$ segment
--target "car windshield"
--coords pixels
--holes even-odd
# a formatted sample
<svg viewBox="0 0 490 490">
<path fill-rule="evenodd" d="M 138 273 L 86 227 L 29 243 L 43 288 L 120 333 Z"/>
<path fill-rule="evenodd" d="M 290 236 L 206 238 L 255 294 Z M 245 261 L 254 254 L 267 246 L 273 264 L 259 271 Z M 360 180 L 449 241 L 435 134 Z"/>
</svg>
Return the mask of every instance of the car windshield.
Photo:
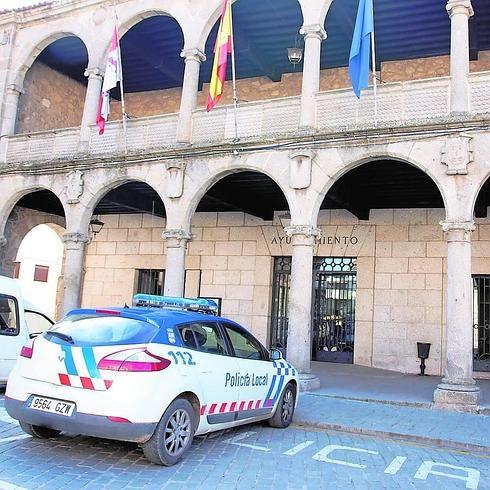
<svg viewBox="0 0 490 490">
<path fill-rule="evenodd" d="M 64 343 L 69 343 L 77 345 L 111 345 L 142 344 L 150 342 L 158 331 L 158 327 L 150 323 L 140 320 L 118 316 L 73 315 L 71 315 L 55 325 L 49 330 L 42 335 L 53 342 Z M 55 332 L 55 334 L 50 334 L 50 332 Z"/>
</svg>

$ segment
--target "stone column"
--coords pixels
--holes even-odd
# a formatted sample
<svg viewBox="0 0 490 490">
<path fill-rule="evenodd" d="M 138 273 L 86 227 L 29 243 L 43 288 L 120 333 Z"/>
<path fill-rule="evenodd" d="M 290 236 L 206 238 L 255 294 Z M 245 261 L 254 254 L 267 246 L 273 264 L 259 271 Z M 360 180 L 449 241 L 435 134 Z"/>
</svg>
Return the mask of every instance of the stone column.
<svg viewBox="0 0 490 490">
<path fill-rule="evenodd" d="M 291 283 L 289 295 L 288 314 L 288 327 L 287 360 L 296 367 L 300 375 L 300 390 L 307 390 L 319 388 L 320 384 L 318 378 L 311 374 L 311 342 L 312 304 L 312 269 L 315 240 L 320 234 L 320 230 L 312 226 L 296 226 L 285 227 L 286 235 L 292 237 L 292 254 Z"/>
<path fill-rule="evenodd" d="M 450 73 L 451 77 L 450 88 L 451 95 L 450 100 L 450 110 L 452 114 L 463 114 L 469 112 L 469 84 L 468 80 L 469 70 L 469 17 L 473 16 L 474 12 L 470 0 L 448 0 L 446 8 L 451 20 L 451 42 L 450 65 Z"/>
<path fill-rule="evenodd" d="M 178 123 L 176 141 L 183 143 L 190 143 L 192 135 L 192 111 L 197 108 L 198 87 L 200 67 L 200 63 L 206 60 L 206 56 L 198 49 L 188 49 L 182 51 L 181 55 L 185 60 L 185 66 Z"/>
<path fill-rule="evenodd" d="M 471 248 L 471 233 L 475 228 L 473 221 L 442 221 L 441 225 L 446 234 L 448 247 L 447 254 L 446 326 L 445 341 L 445 363 L 444 376 L 434 393 L 434 399 L 436 406 L 458 410 L 474 411 L 479 399 L 479 389 L 475 384 L 473 377 L 473 343 L 472 310 Z"/>
<path fill-rule="evenodd" d="M 6 270 L 4 262 L 5 258 L 4 254 L 6 249 L 7 240 L 4 235 L 0 235 L 0 274 L 2 275 L 6 275 Z"/>
<path fill-rule="evenodd" d="M 304 47 L 303 70 L 302 84 L 301 103 L 300 127 L 315 127 L 316 123 L 316 95 L 319 90 L 321 42 L 326 39 L 327 35 L 323 27 L 318 25 L 303 26 L 300 31 L 304 38 L 305 47 Z"/>
<path fill-rule="evenodd" d="M 192 240 L 192 235 L 182 229 L 169 229 L 162 232 L 162 237 L 166 242 L 166 265 L 165 274 L 164 293 L 166 296 L 181 297 L 184 295 L 185 269 L 185 255 L 188 241 Z"/>
<path fill-rule="evenodd" d="M 90 68 L 85 70 L 85 76 L 88 77 L 88 82 L 86 90 L 85 100 L 80 131 L 79 152 L 85 152 L 88 150 L 90 137 L 90 126 L 95 124 L 99 105 L 103 80 L 103 76 L 98 68 Z"/>
<path fill-rule="evenodd" d="M 7 86 L 6 92 L 4 113 L 2 122 L 1 131 L 1 135 L 13 135 L 15 131 L 20 94 L 22 93 L 21 88 L 16 85 L 12 84 L 12 85 Z"/>
<path fill-rule="evenodd" d="M 63 275 L 64 279 L 62 302 L 62 315 L 66 314 L 71 309 L 79 308 L 81 303 L 81 291 L 83 275 L 83 271 L 86 245 L 89 243 L 90 239 L 87 235 L 76 232 L 74 233 L 67 233 L 63 235 L 62 240 L 65 245 L 65 258 Z"/>
</svg>

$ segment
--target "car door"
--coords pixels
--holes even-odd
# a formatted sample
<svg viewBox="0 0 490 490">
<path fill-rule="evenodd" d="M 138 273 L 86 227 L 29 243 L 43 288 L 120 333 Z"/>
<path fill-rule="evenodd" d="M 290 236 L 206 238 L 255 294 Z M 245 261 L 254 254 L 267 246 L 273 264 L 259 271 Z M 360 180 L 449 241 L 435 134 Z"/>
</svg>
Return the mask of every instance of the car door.
<svg viewBox="0 0 490 490">
<path fill-rule="evenodd" d="M 177 328 L 180 334 L 184 348 L 189 350 L 196 365 L 197 379 L 190 380 L 201 401 L 201 417 L 205 417 L 206 422 L 211 425 L 231 422 L 235 420 L 239 390 L 239 382 L 237 378 L 239 371 L 237 361 L 231 354 L 229 346 L 224 337 L 220 326 L 217 322 L 203 321 L 195 321 L 178 325 Z"/>
<path fill-rule="evenodd" d="M 267 351 L 257 339 L 244 329 L 237 325 L 230 322 L 222 322 L 222 327 L 238 364 L 240 375 L 243 380 L 239 387 L 238 419 L 261 417 L 271 413 L 274 405 L 274 398 L 277 392 L 282 389 L 273 362 L 269 360 Z"/>
</svg>

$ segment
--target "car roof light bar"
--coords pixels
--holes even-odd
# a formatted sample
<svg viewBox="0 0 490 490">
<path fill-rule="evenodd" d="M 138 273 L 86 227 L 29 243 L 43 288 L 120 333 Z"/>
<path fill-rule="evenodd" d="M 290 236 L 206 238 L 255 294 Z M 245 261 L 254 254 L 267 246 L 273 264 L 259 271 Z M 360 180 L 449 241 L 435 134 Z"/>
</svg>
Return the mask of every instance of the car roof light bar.
<svg viewBox="0 0 490 490">
<path fill-rule="evenodd" d="M 136 294 L 133 298 L 133 303 L 135 306 L 168 308 L 193 311 L 216 315 L 218 314 L 218 306 L 215 301 L 202 298 L 192 298 L 174 297 L 145 294 Z"/>
</svg>

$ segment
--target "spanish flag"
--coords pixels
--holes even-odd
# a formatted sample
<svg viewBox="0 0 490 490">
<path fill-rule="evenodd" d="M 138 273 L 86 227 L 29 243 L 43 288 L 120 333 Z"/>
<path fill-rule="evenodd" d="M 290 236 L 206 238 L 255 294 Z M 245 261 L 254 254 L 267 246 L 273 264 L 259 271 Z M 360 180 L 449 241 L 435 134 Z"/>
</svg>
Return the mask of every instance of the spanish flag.
<svg viewBox="0 0 490 490">
<path fill-rule="evenodd" d="M 232 54 L 232 35 L 233 37 L 232 25 L 231 0 L 225 0 L 224 3 L 214 51 L 215 54 L 210 84 L 210 92 L 207 101 L 207 112 L 211 111 L 221 98 L 226 77 L 228 54 Z"/>
</svg>

